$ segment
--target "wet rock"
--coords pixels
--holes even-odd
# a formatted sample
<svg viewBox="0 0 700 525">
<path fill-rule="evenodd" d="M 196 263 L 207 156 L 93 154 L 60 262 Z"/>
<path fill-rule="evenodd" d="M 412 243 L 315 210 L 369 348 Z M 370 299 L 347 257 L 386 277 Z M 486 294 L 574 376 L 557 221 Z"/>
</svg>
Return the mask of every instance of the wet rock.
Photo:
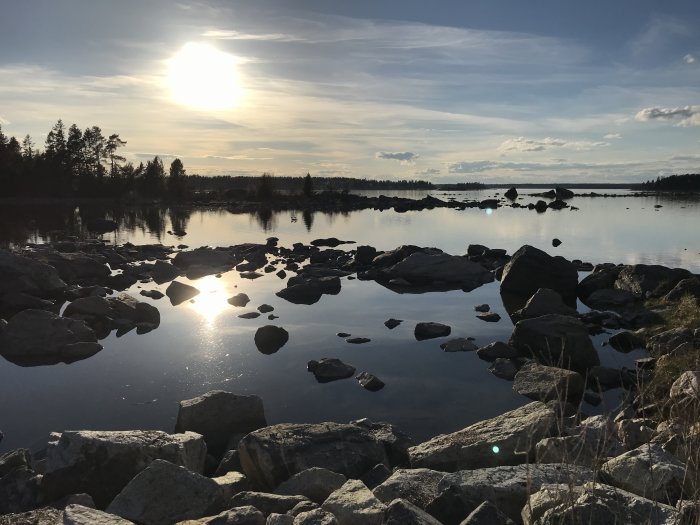
<svg viewBox="0 0 700 525">
<path fill-rule="evenodd" d="M 573 308 L 565 304 L 560 294 L 553 290 L 545 288 L 540 288 L 528 300 L 524 307 L 516 312 L 513 317 L 517 319 L 523 319 L 539 317 L 543 315 L 553 314 L 569 316 L 575 316 L 578 312 Z"/>
<path fill-rule="evenodd" d="M 335 358 L 323 358 L 319 361 L 312 360 L 307 363 L 308 371 L 313 373 L 319 383 L 324 383 L 347 378 L 353 376 L 355 372 L 355 368 L 346 364 L 339 359 Z"/>
<path fill-rule="evenodd" d="M 455 338 L 441 344 L 440 347 L 442 349 L 446 352 L 460 352 L 473 351 L 477 350 L 477 346 L 468 338 Z"/>
<path fill-rule="evenodd" d="M 574 197 L 574 193 L 572 191 L 562 187 L 556 187 L 555 190 L 555 194 L 557 199 L 570 199 Z"/>
<path fill-rule="evenodd" d="M 492 363 L 488 370 L 495 376 L 501 379 L 513 381 L 519 369 L 519 365 L 515 359 L 501 358 L 497 358 Z"/>
<path fill-rule="evenodd" d="M 578 281 L 578 274 L 574 265 L 562 257 L 553 257 L 538 249 L 531 246 L 525 245 L 515 252 L 504 268 L 501 280 L 501 293 L 523 298 L 524 299 L 532 297 L 540 288 L 547 288 L 555 291 L 561 295 L 565 302 L 572 304 L 575 300 Z"/>
<path fill-rule="evenodd" d="M 263 314 L 268 313 L 274 311 L 274 307 L 270 305 L 266 304 L 261 304 L 257 309 L 259 312 Z"/>
<path fill-rule="evenodd" d="M 342 474 L 336 473 L 324 468 L 314 467 L 299 472 L 280 484 L 275 490 L 275 494 L 286 495 L 301 495 L 321 505 L 331 493 L 339 488 L 346 482 L 347 478 Z"/>
<path fill-rule="evenodd" d="M 501 342 L 493 342 L 478 349 L 477 354 L 479 358 L 488 361 L 493 361 L 500 358 L 509 359 L 521 356 L 520 352 L 508 344 Z"/>
<path fill-rule="evenodd" d="M 436 282 L 451 284 L 464 288 L 473 289 L 493 280 L 493 275 L 481 265 L 461 256 L 455 256 L 443 253 L 432 254 L 423 252 L 415 252 L 394 265 L 382 271 L 381 278 L 385 280 L 398 279 L 404 279 L 412 285 L 430 285 Z"/>
<path fill-rule="evenodd" d="M 333 248 L 338 246 L 342 244 L 354 244 L 356 241 L 346 241 L 340 240 L 334 237 L 330 237 L 332 238 L 318 239 L 312 240 L 310 244 L 313 246 L 322 247 L 328 247 Z"/>
<path fill-rule="evenodd" d="M 246 293 L 240 293 L 233 296 L 226 301 L 233 306 L 239 307 L 243 307 L 247 305 L 250 301 L 250 299 Z"/>
<path fill-rule="evenodd" d="M 102 350 L 102 346 L 98 343 L 95 333 L 83 321 L 62 317 L 50 312 L 42 310 L 25 310 L 12 317 L 0 334 L 0 355 L 14 363 L 24 366 L 49 365 L 61 362 L 70 363 L 87 358 Z"/>
<path fill-rule="evenodd" d="M 323 293 L 319 284 L 313 280 L 306 282 L 290 286 L 276 293 L 277 296 L 294 304 L 301 304 L 310 305 L 319 301 Z"/>
<path fill-rule="evenodd" d="M 497 322 L 501 319 L 500 315 L 494 312 L 489 312 L 487 313 L 481 313 L 476 316 L 479 319 L 486 322 Z"/>
<path fill-rule="evenodd" d="M 214 390 L 197 397 L 180 402 L 175 429 L 175 433 L 195 432 L 201 435 L 206 443 L 208 452 L 218 456 L 222 453 L 232 435 L 237 434 L 245 434 L 263 427 L 267 426 L 262 399 L 256 395 L 240 395 L 219 390 Z"/>
<path fill-rule="evenodd" d="M 232 507 L 248 506 L 252 506 L 261 511 L 264 515 L 268 515 L 272 513 L 284 514 L 290 511 L 297 505 L 302 502 L 309 501 L 306 497 L 298 495 L 280 495 L 263 492 L 246 491 L 235 494 L 228 504 Z"/>
<path fill-rule="evenodd" d="M 170 435 L 160 431 L 66 431 L 56 437 L 47 448 L 46 472 L 42 481 L 42 488 L 50 500 L 77 493 L 87 493 L 92 497 L 98 507 L 103 508 L 121 491 L 132 478 L 156 459 L 163 459 L 177 465 L 181 465 L 194 472 L 202 472 L 206 453 L 206 446 L 201 436 L 193 433 Z"/>
<path fill-rule="evenodd" d="M 332 513 L 340 525 L 382 525 L 386 506 L 374 496 L 374 495 L 360 480 L 350 479 L 344 485 L 332 493 L 324 502 L 322 506 L 323 510 Z"/>
<path fill-rule="evenodd" d="M 350 333 L 342 332 L 338 332 L 336 335 L 341 338 L 347 338 L 351 336 L 351 334 Z"/>
<path fill-rule="evenodd" d="M 451 328 L 450 326 L 435 322 L 419 322 L 414 329 L 414 335 L 417 340 L 423 340 L 448 336 L 451 332 Z"/>
<path fill-rule="evenodd" d="M 583 373 L 592 367 L 600 364 L 598 355 L 590 339 L 587 327 L 580 321 L 572 317 L 551 314 L 531 319 L 520 320 L 515 326 L 509 344 L 523 353 L 533 355 L 541 364 L 564 367 Z"/>
<path fill-rule="evenodd" d="M 476 312 L 485 313 L 490 311 L 490 305 L 486 304 L 475 305 L 474 309 Z"/>
<path fill-rule="evenodd" d="M 400 325 L 403 321 L 397 319 L 391 318 L 384 322 L 385 326 L 389 329 L 393 329 Z"/>
<path fill-rule="evenodd" d="M 236 266 L 241 261 L 234 254 L 225 249 L 221 249 L 205 247 L 201 247 L 190 251 L 182 251 L 177 253 L 172 261 L 175 266 L 179 268 L 186 269 L 192 266 L 210 267 L 213 273 L 217 273 L 217 270 L 230 269 Z"/>
<path fill-rule="evenodd" d="M 259 278 L 263 276 L 264 275 L 254 271 L 245 271 L 240 273 L 241 278 L 253 280 Z"/>
<path fill-rule="evenodd" d="M 638 297 L 645 298 L 649 296 L 658 297 L 662 296 L 668 293 L 682 280 L 693 276 L 687 270 L 679 269 L 673 269 L 658 265 L 652 265 L 636 264 L 638 265 L 625 266 L 620 272 L 614 284 L 614 288 L 625 290 L 632 293 Z"/>
<path fill-rule="evenodd" d="M 172 305 L 176 306 L 200 294 L 200 291 L 194 287 L 188 285 L 177 281 L 172 281 L 166 290 L 166 294 L 170 300 Z"/>
<path fill-rule="evenodd" d="M 140 290 L 140 295 L 156 300 L 160 299 L 165 296 L 164 295 L 163 293 L 157 290 Z"/>
<path fill-rule="evenodd" d="M 239 444 L 239 451 L 244 472 L 255 486 L 272 489 L 295 474 L 312 467 L 321 467 L 344 475 L 349 478 L 357 478 L 379 463 L 389 464 L 385 445 L 375 437 L 371 430 L 356 425 L 333 423 L 321 423 L 317 424 L 282 424 L 269 426 L 246 435 Z"/>
<path fill-rule="evenodd" d="M 289 334 L 284 328 L 271 325 L 267 325 L 257 329 L 254 339 L 256 347 L 261 353 L 269 355 L 277 352 L 280 348 L 286 344 L 289 338 Z"/>
<path fill-rule="evenodd" d="M 377 254 L 377 250 L 371 246 L 362 245 L 357 247 L 353 262 L 357 265 L 362 266 L 366 266 L 370 265 Z"/>
<path fill-rule="evenodd" d="M 546 202 L 542 200 L 539 200 L 534 204 L 533 208 L 539 213 L 541 213 L 545 212 L 548 208 L 547 202 Z"/>
<path fill-rule="evenodd" d="M 563 400 L 580 401 L 585 387 L 584 378 L 578 372 L 543 365 L 533 362 L 522 365 L 514 379 L 513 389 L 520 394 L 537 401 Z"/>
<path fill-rule="evenodd" d="M 361 372 L 356 378 L 361 386 L 366 389 L 373 392 L 380 390 L 385 386 L 384 382 L 374 375 L 367 372 Z"/>
<path fill-rule="evenodd" d="M 367 343 L 371 341 L 371 339 L 363 337 L 357 337 L 353 338 L 350 338 L 346 340 L 347 343 L 354 344 L 363 344 Z"/>
<path fill-rule="evenodd" d="M 131 525 L 133 522 L 124 519 L 118 516 L 80 505 L 72 504 L 65 507 L 62 525 Z"/>
<path fill-rule="evenodd" d="M 533 454 L 535 445 L 540 439 L 547 437 L 553 432 L 556 420 L 555 412 L 544 403 L 534 402 L 497 417 L 476 423 L 454 433 L 442 435 L 408 449 L 412 468 L 427 468 L 452 472 L 457 470 L 517 464 L 525 461 L 527 456 L 521 452 Z"/>
<path fill-rule="evenodd" d="M 172 523 L 188 519 L 194 519 L 213 514 L 221 503 L 221 490 L 215 481 L 164 460 L 156 459 L 129 482 L 107 507 L 108 512 L 145 525 L 158 525 L 164 523 Z"/>
</svg>

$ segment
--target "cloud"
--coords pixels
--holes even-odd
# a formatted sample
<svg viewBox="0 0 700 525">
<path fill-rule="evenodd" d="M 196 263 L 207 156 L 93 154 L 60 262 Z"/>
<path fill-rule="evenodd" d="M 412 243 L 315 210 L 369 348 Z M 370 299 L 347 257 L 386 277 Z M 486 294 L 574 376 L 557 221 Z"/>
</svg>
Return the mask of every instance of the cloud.
<svg viewBox="0 0 700 525">
<path fill-rule="evenodd" d="M 161 159 L 176 158 L 182 157 L 181 155 L 165 153 L 155 153 L 137 152 L 132 154 L 134 157 L 141 158 L 152 159 L 157 156 Z"/>
<path fill-rule="evenodd" d="M 418 159 L 420 155 L 416 153 L 410 152 L 376 152 L 375 157 L 379 159 L 394 160 L 400 161 L 401 164 L 413 164 L 417 158 Z"/>
<path fill-rule="evenodd" d="M 687 64 L 691 64 L 695 62 L 696 61 L 695 57 L 691 54 L 686 54 L 683 58 L 683 59 Z"/>
<path fill-rule="evenodd" d="M 252 157 L 245 155 L 233 155 L 229 156 L 211 155 L 206 155 L 202 158 L 212 159 L 231 160 L 258 161 L 269 160 L 273 160 L 273 157 Z"/>
<path fill-rule="evenodd" d="M 430 176 L 439 175 L 441 172 L 441 170 L 436 168 L 430 168 L 420 171 L 416 171 L 415 174 L 419 176 Z"/>
<path fill-rule="evenodd" d="M 683 127 L 700 125 L 700 105 L 691 105 L 683 107 L 669 108 L 654 107 L 642 109 L 635 115 L 635 119 L 639 121 L 664 120 L 673 121 L 678 121 L 677 125 Z"/>
<path fill-rule="evenodd" d="M 260 34 L 250 33 L 244 33 L 232 30 L 209 30 L 204 32 L 201 36 L 210 38 L 214 38 L 222 40 L 241 40 L 264 41 L 293 42 L 298 42 L 304 40 L 289 34 L 277 33 Z"/>
<path fill-rule="evenodd" d="M 623 136 L 619 133 L 609 133 L 603 136 L 605 137 L 602 138 L 609 139 L 621 139 L 622 137 Z"/>
<path fill-rule="evenodd" d="M 504 152 L 514 151 L 519 152 L 538 152 L 553 148 L 564 148 L 581 151 L 589 150 L 594 148 L 607 146 L 610 144 L 606 142 L 574 141 L 570 141 L 548 137 L 541 139 L 528 139 L 524 137 L 516 137 L 518 138 L 508 139 L 501 144 L 498 149 Z"/>
</svg>

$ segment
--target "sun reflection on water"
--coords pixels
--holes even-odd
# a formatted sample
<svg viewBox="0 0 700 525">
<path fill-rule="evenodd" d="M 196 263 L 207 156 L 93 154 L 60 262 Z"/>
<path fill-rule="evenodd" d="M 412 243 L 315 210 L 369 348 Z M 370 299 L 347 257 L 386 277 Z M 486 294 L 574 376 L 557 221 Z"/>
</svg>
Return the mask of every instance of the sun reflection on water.
<svg viewBox="0 0 700 525">
<path fill-rule="evenodd" d="M 213 327 L 215 321 L 222 312 L 230 307 L 227 301 L 228 297 L 225 287 L 220 279 L 213 276 L 207 276 L 195 282 L 195 286 L 200 290 L 200 294 L 196 296 L 191 304 L 192 309 L 200 315 L 205 320 L 208 327 Z"/>
</svg>

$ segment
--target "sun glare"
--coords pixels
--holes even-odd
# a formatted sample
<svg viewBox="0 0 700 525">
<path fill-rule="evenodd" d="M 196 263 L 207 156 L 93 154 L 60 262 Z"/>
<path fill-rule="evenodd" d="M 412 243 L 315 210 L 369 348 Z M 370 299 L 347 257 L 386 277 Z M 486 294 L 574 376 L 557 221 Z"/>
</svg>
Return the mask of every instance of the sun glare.
<svg viewBox="0 0 700 525">
<path fill-rule="evenodd" d="M 194 284 L 200 290 L 200 294 L 195 297 L 191 305 L 194 310 L 204 318 L 207 324 L 211 326 L 218 316 L 225 310 L 230 309 L 230 305 L 228 304 L 226 291 L 220 279 L 214 276 L 206 276 Z"/>
<path fill-rule="evenodd" d="M 218 110 L 227 109 L 237 106 L 242 95 L 242 91 L 237 70 L 237 60 L 234 56 L 219 50 L 207 44 L 193 43 L 186 43 L 181 50 L 170 59 L 167 82 L 173 100 L 190 108 L 205 110 Z"/>
</svg>

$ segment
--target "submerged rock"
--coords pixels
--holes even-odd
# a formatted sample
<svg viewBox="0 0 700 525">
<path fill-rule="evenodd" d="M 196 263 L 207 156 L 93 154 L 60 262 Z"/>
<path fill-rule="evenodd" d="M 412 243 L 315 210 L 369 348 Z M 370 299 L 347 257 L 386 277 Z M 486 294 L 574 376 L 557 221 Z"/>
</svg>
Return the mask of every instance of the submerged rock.
<svg viewBox="0 0 700 525">
<path fill-rule="evenodd" d="M 394 265 L 382 270 L 382 279 L 386 280 L 399 279 L 404 279 L 412 285 L 430 285 L 434 283 L 452 284 L 464 288 L 473 289 L 493 280 L 493 274 L 478 263 L 471 261 L 465 257 L 451 255 L 443 253 L 432 254 L 420 251 L 413 253 Z"/>
<path fill-rule="evenodd" d="M 455 338 L 441 344 L 440 347 L 442 349 L 446 352 L 460 352 L 473 351 L 477 350 L 477 346 L 468 338 Z"/>
</svg>

